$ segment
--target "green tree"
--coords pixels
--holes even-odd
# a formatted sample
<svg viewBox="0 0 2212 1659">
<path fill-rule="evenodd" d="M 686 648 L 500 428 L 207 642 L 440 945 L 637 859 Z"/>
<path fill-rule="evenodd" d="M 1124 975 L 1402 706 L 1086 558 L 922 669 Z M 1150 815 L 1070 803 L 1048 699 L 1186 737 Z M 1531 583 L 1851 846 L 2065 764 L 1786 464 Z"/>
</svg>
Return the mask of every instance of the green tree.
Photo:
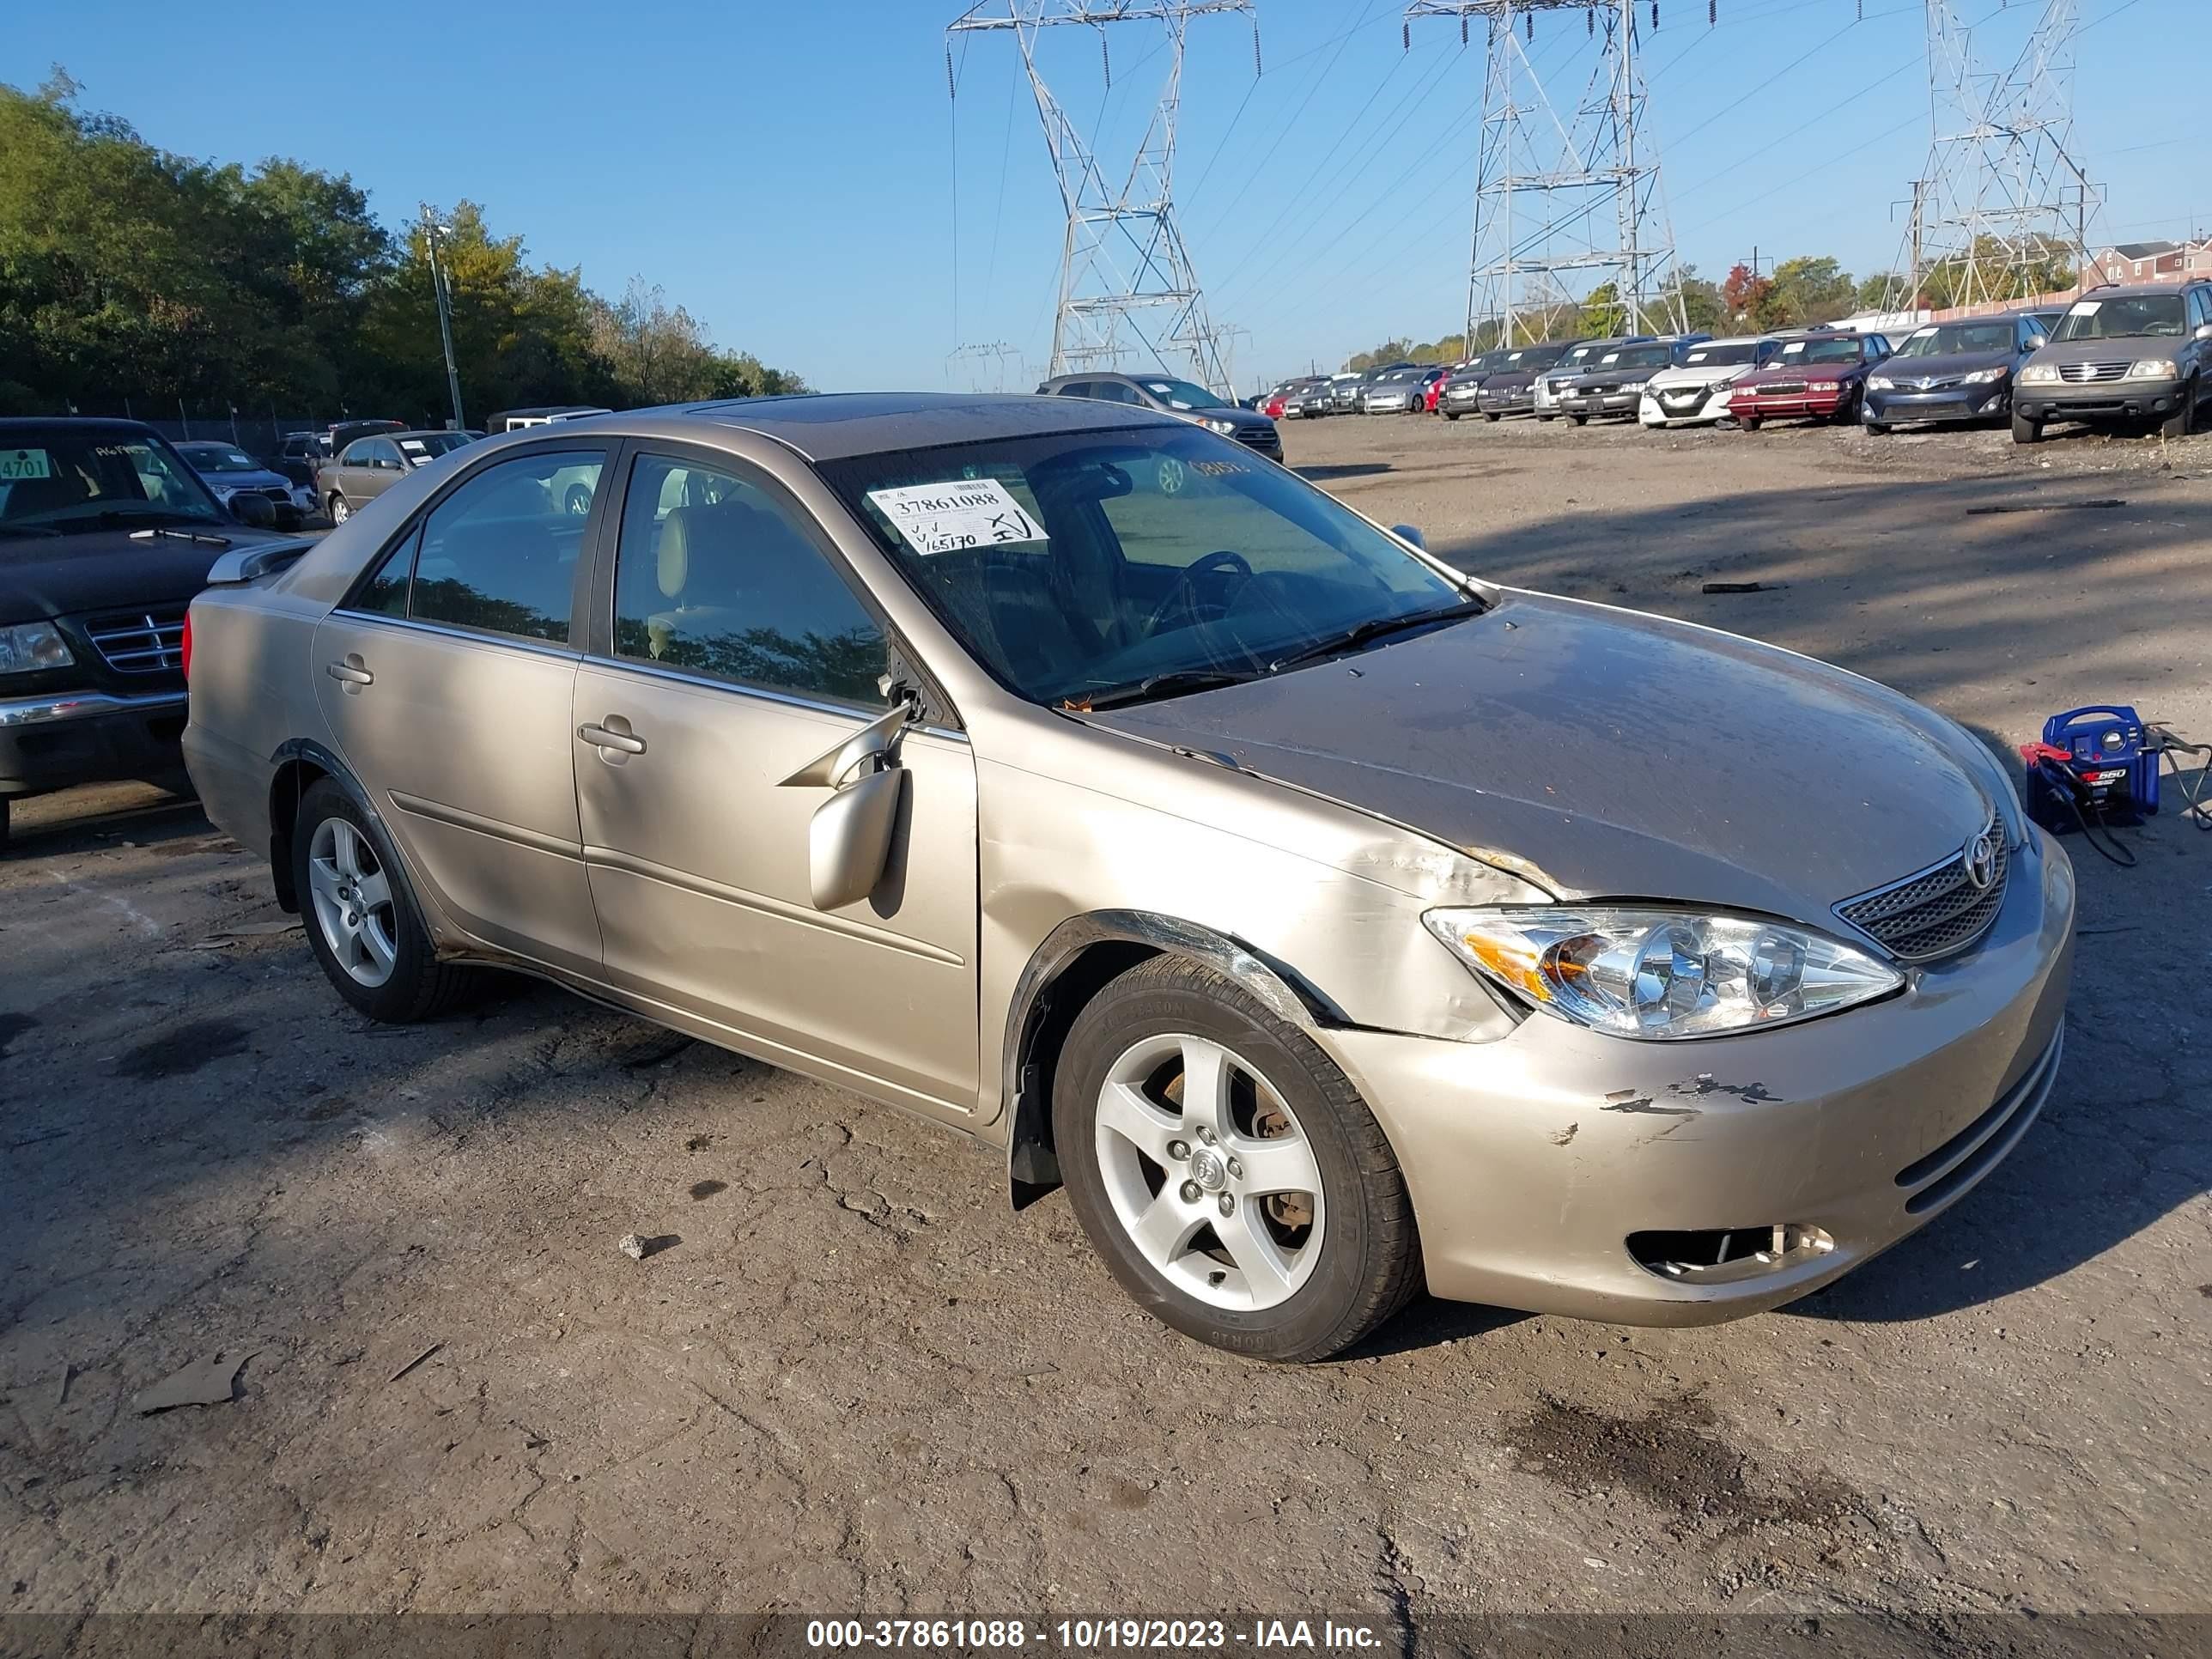
<svg viewBox="0 0 2212 1659">
<path fill-rule="evenodd" d="M 1783 261 L 1776 266 L 1770 287 L 1753 318 L 1762 328 L 1802 326 L 1827 321 L 1848 313 L 1856 307 L 1856 285 L 1835 258 L 1825 256 L 1802 256 Z"/>
<path fill-rule="evenodd" d="M 1620 301 L 1617 284 L 1608 282 L 1593 288 L 1580 305 L 1575 331 L 1579 338 L 1603 338 L 1616 336 L 1626 331 L 1627 308 Z"/>
</svg>

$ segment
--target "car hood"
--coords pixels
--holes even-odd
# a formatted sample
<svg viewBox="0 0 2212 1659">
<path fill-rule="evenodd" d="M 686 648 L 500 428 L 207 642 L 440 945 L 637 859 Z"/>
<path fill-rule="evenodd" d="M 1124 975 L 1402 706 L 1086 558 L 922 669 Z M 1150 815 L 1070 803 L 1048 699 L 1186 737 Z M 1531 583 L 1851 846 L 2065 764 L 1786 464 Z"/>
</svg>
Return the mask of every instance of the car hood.
<svg viewBox="0 0 2212 1659">
<path fill-rule="evenodd" d="M 1752 364 L 1714 364 L 1675 366 L 1654 374 L 1648 384 L 1654 389 L 1689 386 L 1710 386 L 1733 377 L 1743 376 L 1753 371 Z"/>
<path fill-rule="evenodd" d="M 1089 716 L 1106 727 L 1202 754 L 1421 831 L 1568 898 L 1650 898 L 1713 904 L 1832 926 L 1831 906 L 1938 863 L 1985 827 L 1995 807 L 1978 779 L 1972 740 L 1949 722 L 1885 688 L 1803 657 L 1714 630 L 1579 602 L 1510 591 L 1480 617 L 1344 659 L 1243 684 Z"/>
<path fill-rule="evenodd" d="M 0 536 L 0 622 L 53 617 L 99 609 L 186 603 L 204 588 L 212 563 L 226 550 L 291 539 L 223 526 L 204 532 L 227 538 L 230 550 L 162 537 L 137 542 L 124 530 L 88 532 L 52 538 Z"/>
<path fill-rule="evenodd" d="M 1497 392 L 1516 392 L 1528 389 L 1533 383 L 1538 374 L 1545 371 L 1518 369 L 1494 373 L 1486 377 L 1481 383 L 1483 389 Z"/>
<path fill-rule="evenodd" d="M 2008 350 L 1984 350 L 1905 357 L 1893 356 L 1882 363 L 1880 371 L 1899 380 L 1929 378 L 1945 378 L 1994 367 L 2008 366 L 2014 358 Z"/>
<path fill-rule="evenodd" d="M 1755 386 L 1773 380 L 1799 380 L 1809 379 L 1843 379 L 1866 370 L 1874 366 L 1864 360 L 1844 362 L 1824 362 L 1787 365 L 1778 362 L 1746 374 L 1735 383 L 1740 386 Z"/>
<path fill-rule="evenodd" d="M 2187 343 L 2186 337 L 2162 336 L 2127 336 L 2051 343 L 2037 350 L 2031 362 L 2061 364 L 2174 357 Z"/>
</svg>

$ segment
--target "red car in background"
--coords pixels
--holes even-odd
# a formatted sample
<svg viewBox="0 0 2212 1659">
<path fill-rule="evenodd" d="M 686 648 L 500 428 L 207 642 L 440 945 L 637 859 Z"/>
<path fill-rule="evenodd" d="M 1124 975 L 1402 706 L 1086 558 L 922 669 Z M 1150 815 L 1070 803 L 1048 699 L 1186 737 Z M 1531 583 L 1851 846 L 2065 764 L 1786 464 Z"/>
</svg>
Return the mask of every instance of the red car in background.
<svg viewBox="0 0 2212 1659">
<path fill-rule="evenodd" d="M 1425 389 L 1423 402 L 1423 413 L 1434 414 L 1438 411 L 1440 399 L 1445 388 L 1450 382 L 1455 369 L 1447 369 L 1429 382 Z"/>
<path fill-rule="evenodd" d="M 1767 419 L 1809 419 L 1840 422 L 1855 420 L 1868 372 L 1892 354 L 1889 341 L 1880 334 L 1821 331 L 1785 339 L 1779 351 L 1765 364 L 1735 380 L 1728 410 L 1742 430 L 1755 430 Z"/>
</svg>

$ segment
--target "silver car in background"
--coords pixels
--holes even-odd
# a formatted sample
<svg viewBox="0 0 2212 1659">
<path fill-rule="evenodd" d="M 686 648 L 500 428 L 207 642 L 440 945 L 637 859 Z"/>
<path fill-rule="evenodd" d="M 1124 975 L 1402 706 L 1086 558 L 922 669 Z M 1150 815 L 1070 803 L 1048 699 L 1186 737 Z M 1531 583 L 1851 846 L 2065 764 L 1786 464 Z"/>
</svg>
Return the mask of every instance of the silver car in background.
<svg viewBox="0 0 2212 1659">
<path fill-rule="evenodd" d="M 1137 1303 L 1176 1328 L 1240 1354 L 1310 1360 L 1358 1342 L 1416 1292 L 1654 1325 L 1718 1321 L 1798 1297 L 1893 1244 L 1973 1188 L 2028 1131 L 2057 1073 L 2074 931 L 2071 867 L 2017 807 L 2006 772 L 1958 726 L 1874 684 L 1785 651 L 1692 625 L 1495 585 L 1377 526 L 1238 443 L 1156 411 L 1079 399 L 825 395 L 630 412 L 493 439 L 401 480 L 304 555 L 234 550 L 193 605 L 188 763 L 210 815 L 269 868 L 339 998 L 374 1020 L 416 1021 L 454 1004 L 483 968 L 518 968 L 680 1030 L 933 1118 L 1000 1149 L 1017 1206 L 1061 1186 L 1097 1250 Z M 1739 736 L 1716 761 L 1652 743 L 1640 710 Z"/>
</svg>

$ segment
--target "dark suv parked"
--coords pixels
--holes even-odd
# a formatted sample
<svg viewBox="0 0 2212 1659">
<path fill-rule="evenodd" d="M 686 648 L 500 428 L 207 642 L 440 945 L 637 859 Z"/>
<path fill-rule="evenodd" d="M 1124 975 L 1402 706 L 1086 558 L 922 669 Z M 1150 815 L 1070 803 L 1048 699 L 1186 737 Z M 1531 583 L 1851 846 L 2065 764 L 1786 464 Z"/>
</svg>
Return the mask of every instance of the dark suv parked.
<svg viewBox="0 0 2212 1659">
<path fill-rule="evenodd" d="M 183 776 L 179 741 L 185 721 L 184 615 L 217 556 L 254 542 L 280 550 L 307 545 L 260 532 L 274 524 L 274 506 L 263 495 L 238 495 L 227 510 L 167 441 L 144 424 L 123 420 L 0 418 L 0 848 L 6 844 L 10 800 L 80 784 L 125 778 L 172 783 Z"/>
<path fill-rule="evenodd" d="M 2182 437 L 2196 430 L 2203 402 L 2212 392 L 2212 282 L 2183 285 L 2148 284 L 2092 289 L 2069 307 L 2056 336 L 2021 371 L 2013 405 L 2012 434 L 2018 443 L 2037 442 L 2048 421 L 2079 421 L 2099 424 L 2156 419 L 2167 437 Z"/>
</svg>

